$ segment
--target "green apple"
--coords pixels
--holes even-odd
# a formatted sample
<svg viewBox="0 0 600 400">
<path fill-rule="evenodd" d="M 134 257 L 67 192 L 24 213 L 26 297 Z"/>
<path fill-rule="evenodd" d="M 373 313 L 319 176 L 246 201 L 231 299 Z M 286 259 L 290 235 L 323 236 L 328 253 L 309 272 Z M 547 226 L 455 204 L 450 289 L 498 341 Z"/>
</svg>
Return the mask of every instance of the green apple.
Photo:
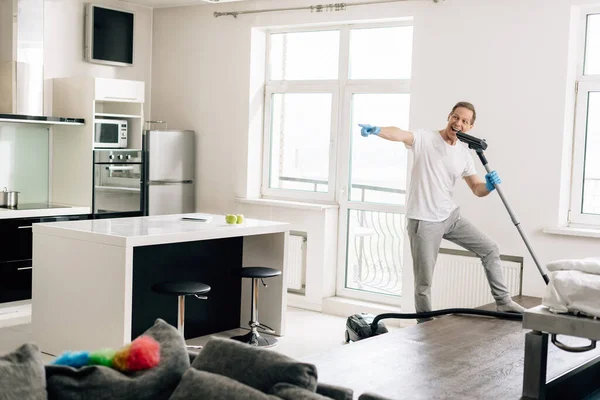
<svg viewBox="0 0 600 400">
<path fill-rule="evenodd" d="M 242 214 L 238 214 L 236 217 L 236 223 L 239 224 L 243 223 L 244 221 L 244 216 Z"/>
<path fill-rule="evenodd" d="M 233 214 L 227 214 L 225 217 L 225 221 L 229 224 L 235 224 L 237 221 L 237 216 Z"/>
</svg>

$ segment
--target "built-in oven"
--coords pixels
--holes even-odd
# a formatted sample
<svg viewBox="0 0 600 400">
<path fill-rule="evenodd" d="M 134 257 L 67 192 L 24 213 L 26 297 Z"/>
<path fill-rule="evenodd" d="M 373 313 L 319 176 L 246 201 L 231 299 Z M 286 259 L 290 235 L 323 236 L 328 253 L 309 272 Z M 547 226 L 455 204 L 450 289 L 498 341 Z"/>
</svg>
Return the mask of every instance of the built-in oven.
<svg viewBox="0 0 600 400">
<path fill-rule="evenodd" d="M 94 154 L 94 182 L 92 204 L 94 218 L 125 216 L 139 216 L 143 214 L 142 183 L 142 150 L 135 150 L 95 149 Z"/>
</svg>

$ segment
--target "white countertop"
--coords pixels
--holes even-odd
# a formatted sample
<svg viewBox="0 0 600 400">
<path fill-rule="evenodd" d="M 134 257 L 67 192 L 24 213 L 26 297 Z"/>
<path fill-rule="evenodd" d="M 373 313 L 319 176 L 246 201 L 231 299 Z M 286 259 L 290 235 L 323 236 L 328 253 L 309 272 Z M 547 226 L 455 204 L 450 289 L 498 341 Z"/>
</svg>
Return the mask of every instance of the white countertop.
<svg viewBox="0 0 600 400">
<path fill-rule="evenodd" d="M 22 218 L 67 215 L 91 214 L 91 207 L 82 207 L 64 206 L 56 205 L 56 208 L 27 209 L 23 210 L 18 210 L 0 207 L 0 219 Z"/>
<path fill-rule="evenodd" d="M 289 231 L 289 223 L 263 220 L 247 219 L 241 224 L 226 224 L 224 215 L 202 214 L 213 216 L 209 223 L 190 220 L 182 220 L 183 216 L 196 214 L 177 214 L 173 215 L 87 220 L 33 224 L 33 233 L 62 237 L 123 247 L 144 246 L 149 245 L 204 240 L 285 232 Z"/>
</svg>

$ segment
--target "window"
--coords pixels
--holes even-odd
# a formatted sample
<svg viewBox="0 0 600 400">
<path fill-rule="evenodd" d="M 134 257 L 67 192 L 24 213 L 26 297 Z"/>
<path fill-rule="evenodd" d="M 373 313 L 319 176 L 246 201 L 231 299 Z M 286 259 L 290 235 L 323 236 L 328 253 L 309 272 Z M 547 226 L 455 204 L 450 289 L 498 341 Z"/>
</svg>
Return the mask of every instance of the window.
<svg viewBox="0 0 600 400">
<path fill-rule="evenodd" d="M 367 175 L 391 157 L 394 163 L 405 163 L 406 155 L 397 153 L 378 158 L 375 153 L 357 158 L 350 173 L 339 167 L 352 151 L 349 136 L 356 133 L 355 125 L 361 115 L 373 117 L 375 112 L 396 115 L 394 121 L 406 129 L 410 97 L 409 93 L 412 58 L 412 20 L 391 23 L 333 26 L 269 31 L 267 35 L 267 59 L 265 97 L 265 120 L 262 195 L 266 197 L 296 200 L 336 201 L 342 190 L 350 184 L 352 199 L 366 191 L 356 189 L 349 174 L 360 180 L 368 180 Z M 368 200 L 377 202 L 380 198 L 387 202 L 404 197 L 389 191 L 366 193 Z M 406 189 L 403 176 L 390 184 Z"/>
<path fill-rule="evenodd" d="M 570 213 L 570 223 L 600 226 L 600 157 L 597 156 L 600 152 L 600 12 L 598 13 L 586 13 L 584 23 L 583 58 L 577 84 L 575 119 L 573 170 L 573 176 Z"/>
<path fill-rule="evenodd" d="M 361 136 L 358 124 L 365 123 L 409 129 L 409 122 L 413 27 L 410 19 L 392 22 L 278 30 L 267 32 L 267 42 L 262 197 L 304 201 L 336 202 L 339 207 L 337 278 L 337 295 L 395 305 L 399 305 L 402 288 L 404 221 L 408 164 L 407 150 L 403 144 Z"/>
</svg>

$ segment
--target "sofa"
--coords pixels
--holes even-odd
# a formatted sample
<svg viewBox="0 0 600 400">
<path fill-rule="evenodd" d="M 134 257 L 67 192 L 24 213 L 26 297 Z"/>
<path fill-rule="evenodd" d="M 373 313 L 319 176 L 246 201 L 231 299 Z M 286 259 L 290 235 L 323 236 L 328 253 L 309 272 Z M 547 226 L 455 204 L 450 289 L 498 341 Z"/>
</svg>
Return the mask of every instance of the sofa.
<svg viewBox="0 0 600 400">
<path fill-rule="evenodd" d="M 124 373 L 112 368 L 96 365 L 77 368 L 50 364 L 45 365 L 36 344 L 26 343 L 13 352 L 0 357 L 0 400 L 84 400 L 88 399 L 101 400 L 107 399 L 130 400 L 164 400 L 227 399 L 272 400 L 282 399 L 297 400 L 351 400 L 354 396 L 352 390 L 318 382 L 316 367 L 312 364 L 299 362 L 273 351 L 249 346 L 230 339 L 211 338 L 201 351 L 194 354 L 187 351 L 184 341 L 176 329 L 160 318 L 144 334 L 154 338 L 160 345 L 160 362 L 156 367 L 142 371 Z"/>
</svg>

